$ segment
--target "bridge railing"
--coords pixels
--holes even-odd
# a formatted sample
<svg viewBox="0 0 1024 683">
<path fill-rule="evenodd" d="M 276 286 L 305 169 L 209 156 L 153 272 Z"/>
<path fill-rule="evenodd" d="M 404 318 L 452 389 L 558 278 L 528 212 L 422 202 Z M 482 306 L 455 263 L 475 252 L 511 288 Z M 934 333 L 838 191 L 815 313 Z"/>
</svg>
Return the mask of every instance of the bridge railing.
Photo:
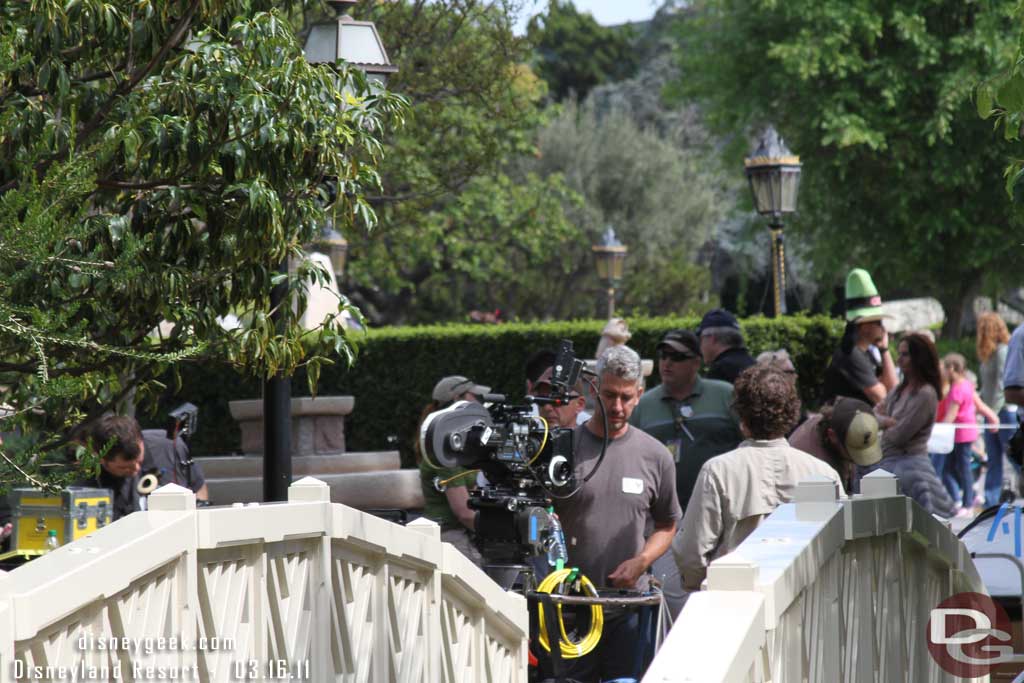
<svg viewBox="0 0 1024 683">
<path fill-rule="evenodd" d="M 692 594 L 644 678 L 643 683 L 687 682 L 714 683 L 785 683 L 807 681 L 875 682 L 906 681 L 925 683 L 960 680 L 942 671 L 928 654 L 926 635 L 930 610 L 955 592 L 986 592 L 967 550 L 946 524 L 930 515 L 912 499 L 899 495 L 895 476 L 878 470 L 862 480 L 862 495 L 837 501 L 834 486 L 824 480 L 800 483 L 794 503 L 779 506 L 735 551 L 710 563 L 706 590 Z"/>
<path fill-rule="evenodd" d="M 528 623 L 525 599 L 504 591 L 454 548 L 441 542 L 438 525 L 421 519 L 402 527 L 330 501 L 327 485 L 308 477 L 290 486 L 288 503 L 196 509 L 193 493 L 171 484 L 150 495 L 149 511 L 130 515 L 88 537 L 62 547 L 0 577 L 0 680 L 73 679 L 144 681 L 167 679 L 207 681 L 280 679 L 366 683 L 391 680 L 401 683 L 525 683 Z"/>
</svg>

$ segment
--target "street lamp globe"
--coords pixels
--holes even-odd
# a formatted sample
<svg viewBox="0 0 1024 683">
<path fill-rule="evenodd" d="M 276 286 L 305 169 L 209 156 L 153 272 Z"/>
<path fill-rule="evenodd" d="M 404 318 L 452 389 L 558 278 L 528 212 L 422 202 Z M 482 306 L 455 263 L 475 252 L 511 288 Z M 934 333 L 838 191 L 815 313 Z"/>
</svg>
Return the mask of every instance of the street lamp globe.
<svg viewBox="0 0 1024 683">
<path fill-rule="evenodd" d="M 356 67 L 365 73 L 369 79 L 384 86 L 389 74 L 396 73 L 399 68 L 391 63 L 373 21 L 357 21 L 347 14 L 348 8 L 356 4 L 358 0 L 328 0 L 328 4 L 332 7 L 337 15 L 336 20 L 313 25 L 306 40 L 304 50 L 307 61 L 311 63 L 334 63 L 340 59 Z"/>
<path fill-rule="evenodd" d="M 612 227 L 608 226 L 603 234 L 601 243 L 593 245 L 592 250 L 595 260 L 595 265 L 599 279 L 607 285 L 608 301 L 608 317 L 613 318 L 615 291 L 622 279 L 624 261 L 629 249 L 618 240 Z"/>
<path fill-rule="evenodd" d="M 754 201 L 755 208 L 759 214 L 768 218 L 771 234 L 774 316 L 780 316 L 786 314 L 785 255 L 783 235 L 783 216 L 796 212 L 801 168 L 799 157 L 791 153 L 773 126 L 768 126 L 763 133 L 758 146 L 752 154 L 743 161 Z"/>
<path fill-rule="evenodd" d="M 796 212 L 801 170 L 800 157 L 791 153 L 773 126 L 767 126 L 755 151 L 743 161 L 757 212 L 763 216 L 768 217 L 772 225 L 777 224 L 783 215 Z"/>
<path fill-rule="evenodd" d="M 339 281 L 344 273 L 347 258 L 348 244 L 346 239 L 335 229 L 333 221 L 329 219 L 322 230 L 320 236 L 313 244 L 315 248 L 328 256 L 332 269 Z"/>
<path fill-rule="evenodd" d="M 623 265 L 628 248 L 617 239 L 614 228 L 607 226 L 603 234 L 601 243 L 591 246 L 595 259 L 595 265 L 599 278 L 610 286 L 614 287 L 618 285 L 621 280 L 623 271 Z"/>
</svg>

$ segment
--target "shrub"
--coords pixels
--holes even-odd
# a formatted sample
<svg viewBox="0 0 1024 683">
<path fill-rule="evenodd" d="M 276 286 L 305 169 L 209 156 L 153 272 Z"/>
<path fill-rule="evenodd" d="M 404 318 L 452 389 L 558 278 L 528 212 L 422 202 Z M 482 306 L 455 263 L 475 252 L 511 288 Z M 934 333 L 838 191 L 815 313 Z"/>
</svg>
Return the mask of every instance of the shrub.
<svg viewBox="0 0 1024 683">
<path fill-rule="evenodd" d="M 436 381 L 445 375 L 462 374 L 516 401 L 524 395 L 523 363 L 534 350 L 554 347 L 560 339 L 571 339 L 579 357 L 590 358 L 596 349 L 604 320 L 585 320 L 568 322 L 518 323 L 491 326 L 473 325 L 450 325 L 385 328 L 369 332 L 360 346 L 358 358 L 353 368 L 324 367 L 317 392 L 321 395 L 352 395 L 356 397 L 355 410 L 347 425 L 347 445 L 350 450 L 379 450 L 399 447 L 405 465 L 412 462 L 412 445 L 417 421 Z M 741 321 L 750 352 L 755 356 L 762 351 L 786 348 L 793 357 L 799 376 L 801 396 L 807 405 L 817 405 L 822 375 L 844 327 L 841 321 L 825 317 L 788 316 L 779 320 L 757 316 Z M 197 455 L 229 453 L 238 450 L 239 432 L 228 411 L 227 401 L 260 396 L 260 387 L 256 383 L 244 381 L 228 368 L 191 366 L 182 371 L 182 386 L 175 400 L 165 399 L 165 407 L 187 399 L 200 406 L 200 428 L 193 445 Z M 630 344 L 645 358 L 654 358 L 657 343 L 666 331 L 679 327 L 695 329 L 700 319 L 693 317 L 638 318 L 628 321 L 633 335 Z M 292 381 L 294 395 L 305 395 L 306 381 L 300 372 Z M 647 386 L 659 383 L 656 366 Z"/>
</svg>

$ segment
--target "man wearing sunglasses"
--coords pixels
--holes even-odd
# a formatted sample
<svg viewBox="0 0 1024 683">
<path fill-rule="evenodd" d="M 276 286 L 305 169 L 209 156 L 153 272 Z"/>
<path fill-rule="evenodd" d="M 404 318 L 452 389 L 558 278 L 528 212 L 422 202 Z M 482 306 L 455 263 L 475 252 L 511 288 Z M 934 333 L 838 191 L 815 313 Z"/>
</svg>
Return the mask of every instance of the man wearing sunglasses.
<svg viewBox="0 0 1024 683">
<path fill-rule="evenodd" d="M 701 359 L 699 338 L 690 330 L 678 329 L 667 333 L 656 347 L 661 384 L 643 395 L 629 422 L 646 432 L 666 445 L 675 460 L 676 486 L 680 504 L 684 513 L 702 464 L 714 456 L 733 450 L 742 440 L 737 419 L 732 409 L 732 386 L 726 382 L 700 377 Z M 665 553 L 652 567 L 656 576 L 662 580 L 666 600 L 675 615 L 683 607 L 684 595 L 678 569 L 670 553 Z"/>
</svg>

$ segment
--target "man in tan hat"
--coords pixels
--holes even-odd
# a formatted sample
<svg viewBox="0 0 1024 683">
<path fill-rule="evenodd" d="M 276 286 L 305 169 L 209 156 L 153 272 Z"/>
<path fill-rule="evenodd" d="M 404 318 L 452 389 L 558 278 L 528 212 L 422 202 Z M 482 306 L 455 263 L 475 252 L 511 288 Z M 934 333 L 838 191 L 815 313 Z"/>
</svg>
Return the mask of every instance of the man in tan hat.
<svg viewBox="0 0 1024 683">
<path fill-rule="evenodd" d="M 848 276 L 846 282 L 846 329 L 839 347 L 834 354 L 825 375 L 822 399 L 827 401 L 839 396 L 852 397 L 872 405 L 879 404 L 896 385 L 898 380 L 893 360 L 888 351 L 888 334 L 881 320 L 888 317 L 883 311 L 881 299 L 869 274 L 864 269 L 854 269 Z M 876 360 L 870 351 L 873 346 L 880 354 L 880 360 Z"/>
<path fill-rule="evenodd" d="M 810 454 L 827 463 L 838 473 L 846 491 L 851 492 L 855 465 L 867 466 L 874 465 L 882 458 L 878 421 L 869 405 L 859 400 L 847 397 L 838 397 L 834 403 L 823 406 L 820 413 L 809 416 L 787 439 L 792 447 Z"/>
</svg>

